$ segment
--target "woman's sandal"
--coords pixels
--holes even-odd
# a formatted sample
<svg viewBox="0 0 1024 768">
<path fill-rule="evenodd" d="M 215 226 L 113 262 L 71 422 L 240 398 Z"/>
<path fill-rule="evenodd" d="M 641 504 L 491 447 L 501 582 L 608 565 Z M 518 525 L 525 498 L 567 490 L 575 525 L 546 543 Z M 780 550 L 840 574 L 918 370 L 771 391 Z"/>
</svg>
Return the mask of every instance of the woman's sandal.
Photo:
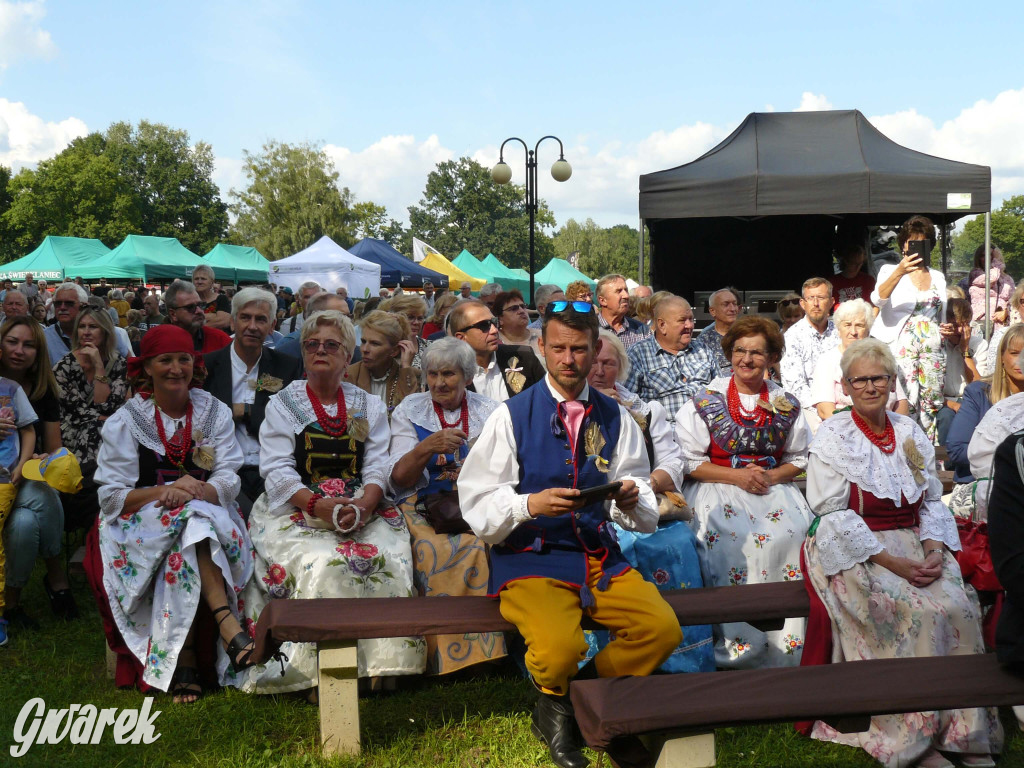
<svg viewBox="0 0 1024 768">
<path fill-rule="evenodd" d="M 236 634 L 225 646 L 233 672 L 238 673 L 255 665 L 251 659 L 255 651 L 255 641 L 243 630 Z M 230 608 L 225 605 L 213 610 L 214 617 L 223 612 L 228 612 L 225 616 L 221 617 L 217 622 L 219 628 L 222 622 L 230 615 Z"/>
<path fill-rule="evenodd" d="M 169 691 L 175 699 L 187 696 L 195 696 L 194 701 L 178 701 L 177 703 L 189 704 L 193 703 L 203 696 L 204 692 L 201 683 L 201 677 L 198 669 L 193 666 L 183 666 L 179 663 L 173 674 Z M 182 652 L 190 651 L 194 654 L 194 646 L 186 646 L 182 648 Z"/>
</svg>

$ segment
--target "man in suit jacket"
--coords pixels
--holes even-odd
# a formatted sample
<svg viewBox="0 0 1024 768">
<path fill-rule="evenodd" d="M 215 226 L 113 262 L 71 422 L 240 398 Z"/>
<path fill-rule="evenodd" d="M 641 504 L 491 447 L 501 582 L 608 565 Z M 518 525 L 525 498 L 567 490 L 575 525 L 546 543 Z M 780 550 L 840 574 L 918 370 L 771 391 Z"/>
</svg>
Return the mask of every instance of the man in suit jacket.
<svg viewBox="0 0 1024 768">
<path fill-rule="evenodd" d="M 239 471 L 241 490 L 238 501 L 246 521 L 254 502 L 264 490 L 264 482 L 259 473 L 260 447 L 258 438 L 267 403 L 273 394 L 302 376 L 301 360 L 264 346 L 264 341 L 274 326 L 277 301 L 270 292 L 257 288 L 245 288 L 236 293 L 232 301 L 231 316 L 236 332 L 230 345 L 204 355 L 207 376 L 203 388 L 232 408 L 236 426 L 236 436 L 244 455 L 243 465 Z"/>
<path fill-rule="evenodd" d="M 468 343 L 476 355 L 478 372 L 466 389 L 502 402 L 512 397 L 546 377 L 545 369 L 531 349 L 527 346 L 500 344 L 496 319 L 489 308 L 479 300 L 465 299 L 454 304 L 449 319 L 449 334 Z"/>
</svg>

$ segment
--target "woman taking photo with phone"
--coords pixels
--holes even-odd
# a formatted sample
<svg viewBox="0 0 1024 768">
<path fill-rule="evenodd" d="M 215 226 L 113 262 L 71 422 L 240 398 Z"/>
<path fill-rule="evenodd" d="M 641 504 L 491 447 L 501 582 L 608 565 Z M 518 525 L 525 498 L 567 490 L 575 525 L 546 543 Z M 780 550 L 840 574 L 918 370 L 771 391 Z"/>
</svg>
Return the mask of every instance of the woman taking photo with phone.
<svg viewBox="0 0 1024 768">
<path fill-rule="evenodd" d="M 911 416 L 919 423 L 934 444 L 937 437 L 936 415 L 944 404 L 945 352 L 940 331 L 946 312 L 946 283 L 942 273 L 930 267 L 930 254 L 936 243 L 935 227 L 931 220 L 923 216 L 913 216 L 901 226 L 897 240 L 904 258 L 897 264 L 883 266 L 879 272 L 875 290 L 871 293 L 871 301 L 881 311 L 871 329 L 871 336 L 888 344 L 898 364 L 898 378 L 908 396 Z"/>
</svg>

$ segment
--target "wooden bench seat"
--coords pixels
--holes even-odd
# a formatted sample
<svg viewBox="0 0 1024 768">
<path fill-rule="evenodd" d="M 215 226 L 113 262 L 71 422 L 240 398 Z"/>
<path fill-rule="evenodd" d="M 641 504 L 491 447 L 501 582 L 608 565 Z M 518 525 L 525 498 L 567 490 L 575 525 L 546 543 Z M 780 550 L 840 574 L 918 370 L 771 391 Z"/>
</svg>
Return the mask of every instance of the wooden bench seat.
<svg viewBox="0 0 1024 768">
<path fill-rule="evenodd" d="M 1024 703 L 1024 680 L 1002 669 L 994 654 L 862 661 L 808 667 L 598 679 L 572 682 L 570 693 L 585 741 L 594 749 L 605 750 L 613 738 L 626 735 L 671 736 L 707 732 L 719 727 L 822 719 L 844 732 L 866 731 L 871 715 Z M 676 760 L 664 760 L 658 766 L 709 765 L 680 754 Z"/>
<path fill-rule="evenodd" d="M 325 754 L 358 753 L 360 746 L 355 642 L 360 639 L 513 630 L 513 626 L 501 616 L 497 600 L 484 597 L 439 597 L 284 600 L 272 600 L 261 613 L 256 628 L 256 660 L 267 661 L 283 642 L 310 642 L 318 644 L 321 738 Z M 776 583 L 684 590 L 662 593 L 683 626 L 727 622 L 748 622 L 763 630 L 780 629 L 785 618 L 808 615 L 809 603 L 803 582 Z M 585 620 L 583 626 L 590 629 L 598 626 Z"/>
</svg>

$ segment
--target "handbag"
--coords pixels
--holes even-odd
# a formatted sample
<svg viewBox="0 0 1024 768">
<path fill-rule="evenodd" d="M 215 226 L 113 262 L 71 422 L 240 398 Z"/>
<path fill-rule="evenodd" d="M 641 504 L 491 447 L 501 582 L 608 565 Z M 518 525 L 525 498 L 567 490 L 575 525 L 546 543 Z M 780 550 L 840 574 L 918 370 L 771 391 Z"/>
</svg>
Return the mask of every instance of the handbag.
<svg viewBox="0 0 1024 768">
<path fill-rule="evenodd" d="M 445 491 L 424 496 L 424 516 L 438 534 L 454 535 L 471 532 L 470 528 L 461 515 L 457 491 Z"/>
</svg>

